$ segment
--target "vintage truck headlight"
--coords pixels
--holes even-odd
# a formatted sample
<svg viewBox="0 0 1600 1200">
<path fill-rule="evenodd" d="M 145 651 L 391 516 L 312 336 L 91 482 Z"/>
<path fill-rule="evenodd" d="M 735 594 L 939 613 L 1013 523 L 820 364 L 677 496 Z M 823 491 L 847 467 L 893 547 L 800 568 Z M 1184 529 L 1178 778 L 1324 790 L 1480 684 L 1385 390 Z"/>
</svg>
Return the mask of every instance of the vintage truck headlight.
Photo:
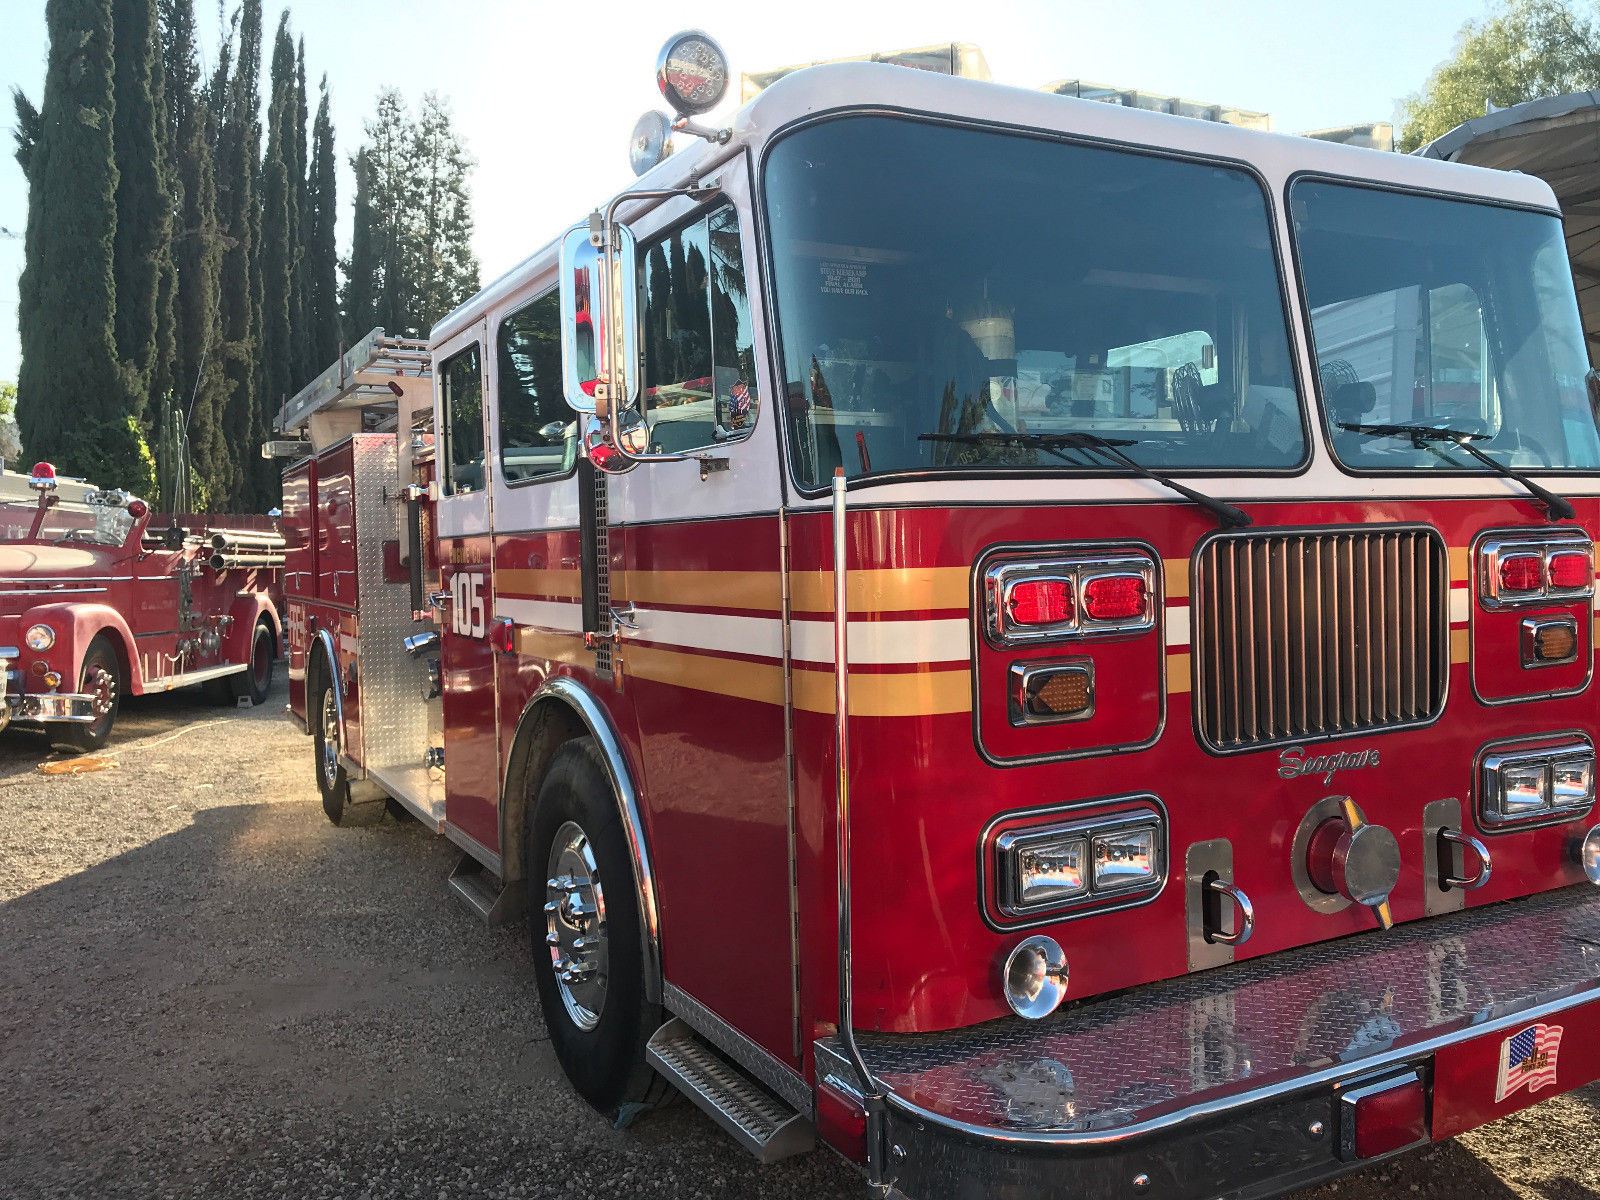
<svg viewBox="0 0 1600 1200">
<path fill-rule="evenodd" d="M 56 633 L 51 626 L 42 623 L 33 625 L 26 630 L 25 637 L 25 643 L 28 648 L 36 652 L 42 652 L 47 651 L 53 647 L 56 641 Z"/>
<path fill-rule="evenodd" d="M 994 841 L 998 906 L 1006 916 L 1023 916 L 1073 907 L 1100 899 L 1160 889 L 1165 874 L 1165 834 L 1163 817 L 1154 807 L 1142 807 L 1120 814 L 1043 827 L 1009 830 Z"/>
</svg>

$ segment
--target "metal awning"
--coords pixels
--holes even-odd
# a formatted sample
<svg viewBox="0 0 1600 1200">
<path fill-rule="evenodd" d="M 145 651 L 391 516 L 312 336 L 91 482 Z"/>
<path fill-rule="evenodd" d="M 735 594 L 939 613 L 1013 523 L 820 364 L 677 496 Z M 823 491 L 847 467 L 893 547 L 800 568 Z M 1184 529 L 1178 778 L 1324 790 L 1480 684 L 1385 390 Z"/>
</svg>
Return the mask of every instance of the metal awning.
<svg viewBox="0 0 1600 1200">
<path fill-rule="evenodd" d="M 1550 184 L 1562 207 L 1566 239 L 1592 362 L 1600 359 L 1600 90 L 1537 99 L 1488 113 L 1463 124 L 1415 151 L 1417 155 L 1535 175 Z"/>
</svg>

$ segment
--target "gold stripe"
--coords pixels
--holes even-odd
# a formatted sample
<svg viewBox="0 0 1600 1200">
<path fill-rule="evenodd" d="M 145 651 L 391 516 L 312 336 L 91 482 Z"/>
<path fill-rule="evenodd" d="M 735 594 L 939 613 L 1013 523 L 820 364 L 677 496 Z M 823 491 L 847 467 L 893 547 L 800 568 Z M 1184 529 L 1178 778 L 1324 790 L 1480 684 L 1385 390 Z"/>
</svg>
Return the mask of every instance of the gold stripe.
<svg viewBox="0 0 1600 1200">
<path fill-rule="evenodd" d="M 1450 634 L 1450 663 L 1455 664 L 1467 663 L 1470 659 L 1470 652 L 1469 631 L 1465 629 L 1451 629 Z"/>
<path fill-rule="evenodd" d="M 1187 653 L 1167 654 L 1166 665 L 1166 686 L 1169 694 L 1186 693 L 1191 690 L 1191 655 Z"/>
<path fill-rule="evenodd" d="M 1190 560 L 1186 559 L 1163 559 L 1163 570 L 1165 581 L 1166 596 L 1173 599 L 1181 598 L 1186 599 L 1189 595 L 1190 578 L 1189 580 Z"/>
<path fill-rule="evenodd" d="M 567 599 L 581 599 L 581 586 L 579 572 L 574 569 L 500 569 L 495 576 L 497 591 L 515 594 Z"/>
<path fill-rule="evenodd" d="M 848 603 L 851 612 L 860 613 L 968 609 L 970 569 L 966 567 L 938 567 L 934 568 L 892 568 L 851 571 L 847 576 Z M 824 612 L 833 610 L 833 571 L 795 571 L 792 578 L 792 604 L 797 611 Z"/>
<path fill-rule="evenodd" d="M 516 629 L 518 653 L 524 656 L 538 658 L 570 665 L 592 664 L 592 660 L 587 657 L 581 634 L 552 632 L 519 625 Z"/>
<path fill-rule="evenodd" d="M 619 571 L 613 576 L 612 590 L 615 595 L 635 603 L 662 604 L 699 608 L 734 608 L 778 613 L 782 612 L 781 573 L 774 571 L 661 570 L 657 571 Z"/>
<path fill-rule="evenodd" d="M 1468 580 L 1470 573 L 1470 547 L 1449 547 L 1447 552 L 1451 582 L 1464 582 Z"/>
<path fill-rule="evenodd" d="M 625 674 L 706 692 L 777 705 L 783 703 L 783 680 L 781 666 L 634 645 L 623 648 Z M 851 714 L 857 716 L 898 717 L 970 712 L 970 671 L 964 670 L 851 675 Z M 798 669 L 794 673 L 794 703 L 798 710 L 816 713 L 833 713 L 834 679 L 832 672 Z"/>
</svg>

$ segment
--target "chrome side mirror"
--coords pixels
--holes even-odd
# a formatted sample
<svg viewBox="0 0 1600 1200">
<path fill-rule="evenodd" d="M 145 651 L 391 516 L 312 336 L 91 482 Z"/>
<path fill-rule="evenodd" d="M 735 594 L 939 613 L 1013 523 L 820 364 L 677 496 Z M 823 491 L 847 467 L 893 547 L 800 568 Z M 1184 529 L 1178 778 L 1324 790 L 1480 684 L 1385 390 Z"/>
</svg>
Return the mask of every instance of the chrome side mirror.
<svg viewBox="0 0 1600 1200">
<path fill-rule="evenodd" d="M 633 234 L 619 223 L 611 226 L 613 244 L 608 253 L 601 250 L 603 237 L 596 223 L 571 229 L 561 243 L 559 288 L 562 324 L 563 391 L 569 407 L 576 413 L 608 416 L 612 402 L 624 409 L 630 408 L 638 396 L 637 285 L 637 259 Z"/>
</svg>

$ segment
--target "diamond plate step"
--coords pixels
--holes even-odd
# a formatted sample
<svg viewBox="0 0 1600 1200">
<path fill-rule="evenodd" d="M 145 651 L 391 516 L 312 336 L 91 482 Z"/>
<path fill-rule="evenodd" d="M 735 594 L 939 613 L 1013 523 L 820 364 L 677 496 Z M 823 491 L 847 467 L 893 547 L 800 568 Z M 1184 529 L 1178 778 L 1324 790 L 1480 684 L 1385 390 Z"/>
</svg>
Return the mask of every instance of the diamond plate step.
<svg viewBox="0 0 1600 1200">
<path fill-rule="evenodd" d="M 769 1163 L 812 1150 L 815 1145 L 814 1129 L 806 1119 L 741 1072 L 717 1051 L 697 1036 L 681 1019 L 673 1018 L 656 1031 L 647 1045 L 647 1061 L 762 1163 Z"/>
<path fill-rule="evenodd" d="M 448 888 L 453 895 L 487 924 L 493 926 L 506 924 L 522 916 L 526 910 L 526 890 L 518 884 L 504 885 L 470 855 L 464 853 L 448 879 Z"/>
</svg>

